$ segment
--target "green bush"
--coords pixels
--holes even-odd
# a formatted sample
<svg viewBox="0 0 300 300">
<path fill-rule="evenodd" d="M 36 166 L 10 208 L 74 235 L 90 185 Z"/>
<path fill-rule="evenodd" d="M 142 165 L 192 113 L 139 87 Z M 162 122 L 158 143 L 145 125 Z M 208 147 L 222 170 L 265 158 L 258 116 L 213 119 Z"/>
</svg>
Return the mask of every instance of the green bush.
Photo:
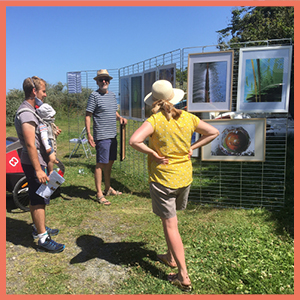
<svg viewBox="0 0 300 300">
<path fill-rule="evenodd" d="M 80 115 L 85 115 L 86 107 L 88 98 L 92 90 L 87 88 L 82 88 L 82 93 L 78 94 L 69 94 L 67 90 L 65 85 L 59 82 L 55 85 L 49 84 L 47 86 L 47 96 L 45 102 L 51 105 L 55 109 L 57 113 L 55 118 L 63 118 L 67 116 Z M 24 99 L 24 93 L 22 90 L 14 89 L 8 92 L 6 96 L 6 125 L 9 126 L 13 125 L 14 123 L 15 112 Z"/>
<path fill-rule="evenodd" d="M 20 90 L 16 89 L 11 89 L 6 96 L 6 125 L 9 126 L 14 124 L 14 120 L 15 114 L 17 109 L 24 99 L 24 92 Z"/>
</svg>

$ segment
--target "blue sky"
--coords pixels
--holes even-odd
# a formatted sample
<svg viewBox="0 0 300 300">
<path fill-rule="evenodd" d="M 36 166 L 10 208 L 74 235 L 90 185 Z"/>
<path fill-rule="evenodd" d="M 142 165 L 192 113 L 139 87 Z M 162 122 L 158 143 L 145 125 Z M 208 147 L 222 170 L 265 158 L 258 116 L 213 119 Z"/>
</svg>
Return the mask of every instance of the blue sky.
<svg viewBox="0 0 300 300">
<path fill-rule="evenodd" d="M 51 84 L 59 82 L 66 83 L 66 73 L 72 71 L 96 70 L 104 68 L 109 69 L 118 69 L 180 48 L 199 46 L 216 45 L 218 37 L 216 31 L 225 28 L 230 23 L 232 6 L 200 7 L 70 7 L 6 7 L 6 92 L 13 88 L 22 89 L 23 80 L 27 77 L 36 75 L 44 79 Z"/>
</svg>

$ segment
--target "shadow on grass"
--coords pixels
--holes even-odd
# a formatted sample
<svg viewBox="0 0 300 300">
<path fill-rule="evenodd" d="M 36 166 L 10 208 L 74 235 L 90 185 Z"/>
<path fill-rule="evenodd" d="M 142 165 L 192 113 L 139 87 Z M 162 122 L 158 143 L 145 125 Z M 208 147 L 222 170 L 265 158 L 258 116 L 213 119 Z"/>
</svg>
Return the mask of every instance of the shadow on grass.
<svg viewBox="0 0 300 300">
<path fill-rule="evenodd" d="M 32 248 L 36 249 L 36 244 L 35 244 L 31 234 L 32 232 L 32 226 L 25 221 L 13 219 L 9 217 L 6 217 L 6 241 L 13 243 L 15 245 L 20 245 L 28 248 Z"/>
<path fill-rule="evenodd" d="M 290 236 L 290 237 L 294 239 L 294 197 L 290 195 L 289 195 L 286 200 L 285 206 L 279 210 L 277 211 L 272 211 L 270 216 L 270 220 L 275 220 L 277 224 L 277 226 L 276 230 L 279 235 L 283 235 L 285 230 Z"/>
<path fill-rule="evenodd" d="M 69 186 L 61 186 L 61 195 L 62 199 L 67 200 L 72 200 L 72 197 L 77 198 L 79 198 L 87 200 L 93 200 L 95 197 L 96 192 L 85 186 L 77 185 L 71 185 Z"/>
<path fill-rule="evenodd" d="M 142 248 L 146 243 L 138 242 L 124 242 L 106 243 L 100 238 L 95 236 L 89 235 L 83 235 L 78 237 L 76 243 L 81 248 L 81 252 L 77 255 L 71 259 L 70 264 L 74 264 L 83 263 L 89 260 L 96 258 L 102 259 L 116 265 L 135 266 L 139 265 L 141 267 L 147 272 L 150 272 L 153 276 L 157 276 L 162 271 L 144 259 L 146 258 L 155 261 L 156 261 L 156 252 Z"/>
<path fill-rule="evenodd" d="M 135 195 L 141 197 L 149 198 L 150 196 L 148 183 L 143 180 L 137 180 L 137 178 L 131 174 L 128 174 L 122 170 L 118 168 L 119 161 L 116 161 L 113 166 L 111 176 L 111 186 L 116 190 L 118 190 L 123 193 Z M 96 162 L 95 164 L 95 158 L 93 158 L 93 161 L 84 158 L 80 159 L 71 161 L 64 163 L 68 166 L 74 167 L 79 166 L 85 170 L 90 174 L 90 173 L 94 174 Z M 104 183 L 104 174 L 103 174 L 102 183 Z M 96 194 L 96 189 L 92 193 Z M 116 178 L 120 178 L 120 181 L 116 179 Z"/>
<path fill-rule="evenodd" d="M 281 210 L 272 212 L 272 219 L 276 220 L 278 225 L 278 233 L 281 234 L 283 233 L 283 230 L 286 230 L 293 239 L 294 237 L 294 187 L 295 189 L 294 182 L 294 137 L 289 137 L 288 142 L 286 162 L 286 172 L 285 201 L 285 205 Z"/>
<path fill-rule="evenodd" d="M 7 212 L 8 212 L 12 213 L 14 209 L 17 209 L 17 207 L 14 202 L 13 199 L 13 198 L 12 194 L 6 194 L 6 208 Z M 24 212 L 23 210 L 22 212 Z"/>
</svg>

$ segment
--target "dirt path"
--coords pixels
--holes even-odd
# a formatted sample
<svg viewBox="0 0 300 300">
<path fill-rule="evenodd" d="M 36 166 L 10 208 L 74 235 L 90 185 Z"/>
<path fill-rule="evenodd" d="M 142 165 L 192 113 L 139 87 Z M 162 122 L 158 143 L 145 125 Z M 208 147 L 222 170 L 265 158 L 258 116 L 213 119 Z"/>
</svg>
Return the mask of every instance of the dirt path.
<svg viewBox="0 0 300 300">
<path fill-rule="evenodd" d="M 48 284 L 51 275 L 56 276 L 58 272 L 69 278 L 65 281 L 63 293 L 80 294 L 114 294 L 116 285 L 123 281 L 127 277 L 128 270 L 122 266 L 118 258 L 117 251 L 122 251 L 126 245 L 121 242 L 121 236 L 118 236 L 110 230 L 109 224 L 117 221 L 115 216 L 111 217 L 106 212 L 104 217 L 101 211 L 95 212 L 92 219 L 83 220 L 79 230 L 84 230 L 88 234 L 78 236 L 75 228 L 66 233 L 66 229 L 62 228 L 61 236 L 57 235 L 57 241 L 66 243 L 66 248 L 64 252 L 57 254 L 42 253 L 36 251 L 36 245 L 31 236 L 31 222 L 30 213 L 24 213 L 17 209 L 6 213 L 6 275 L 7 279 L 6 286 L 6 294 L 19 294 L 34 293 L 34 289 L 28 286 L 29 279 L 37 277 L 39 281 L 43 276 Z M 45 288 L 52 289 L 46 283 Z M 92 220 L 103 220 L 95 222 Z"/>
</svg>

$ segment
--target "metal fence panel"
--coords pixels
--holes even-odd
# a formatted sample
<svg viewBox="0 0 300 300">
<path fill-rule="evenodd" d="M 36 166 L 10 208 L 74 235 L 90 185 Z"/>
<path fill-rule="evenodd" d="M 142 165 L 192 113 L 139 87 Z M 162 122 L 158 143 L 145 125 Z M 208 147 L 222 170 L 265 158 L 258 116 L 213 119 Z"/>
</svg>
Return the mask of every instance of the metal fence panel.
<svg viewBox="0 0 300 300">
<path fill-rule="evenodd" d="M 267 118 L 266 157 L 265 162 L 247 162 L 201 161 L 201 148 L 197 158 L 192 157 L 193 169 L 193 180 L 189 200 L 205 205 L 209 204 L 214 206 L 242 208 L 264 207 L 274 209 L 284 206 L 287 144 L 287 138 L 289 134 L 293 134 L 293 122 L 287 113 L 276 114 L 268 113 L 252 113 L 247 116 L 254 118 Z M 110 89 L 120 96 L 119 87 L 120 77 L 133 75 L 171 64 L 176 64 L 176 87 L 186 90 L 186 83 L 183 78 L 184 74 L 188 67 L 188 56 L 193 53 L 210 52 L 218 52 L 218 45 L 185 48 L 176 50 L 115 70 L 108 70 L 114 79 L 111 83 Z M 137 120 L 132 117 L 126 129 L 126 159 L 119 163 L 119 167 L 127 174 L 137 176 L 142 180 L 146 181 L 148 177 L 147 170 L 147 156 L 134 150 L 128 146 L 129 138 L 144 120 Z M 281 39 L 283 40 L 261 41 L 232 45 L 229 50 L 234 50 L 233 84 L 232 95 L 232 111 L 236 111 L 238 80 L 239 48 L 261 45 L 278 45 L 291 43 L 291 39 Z M 95 83 L 92 78 L 96 75 L 96 71 L 82 71 L 82 84 L 89 88 L 96 89 Z M 194 113 L 201 118 L 209 118 L 209 113 Z M 85 72 L 85 80 L 83 74 Z"/>
</svg>

